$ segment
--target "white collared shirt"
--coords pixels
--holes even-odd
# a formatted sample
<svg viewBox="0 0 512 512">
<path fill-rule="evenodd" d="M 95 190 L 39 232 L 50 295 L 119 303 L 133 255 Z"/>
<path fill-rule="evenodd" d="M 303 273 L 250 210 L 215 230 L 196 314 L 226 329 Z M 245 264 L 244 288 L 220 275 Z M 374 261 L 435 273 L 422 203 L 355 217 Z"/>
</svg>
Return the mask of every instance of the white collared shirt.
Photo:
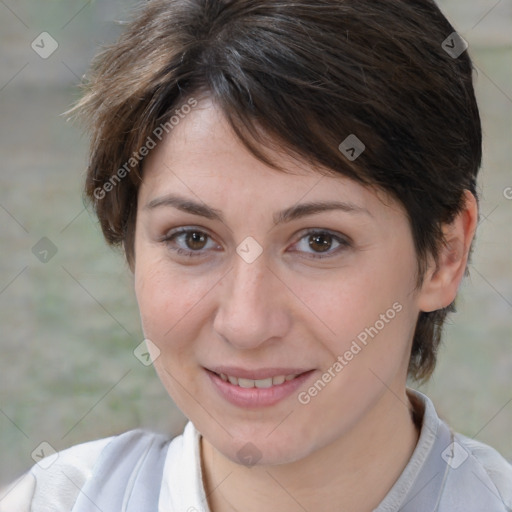
<svg viewBox="0 0 512 512">
<path fill-rule="evenodd" d="M 424 407 L 420 437 L 411 459 L 389 492 L 374 512 L 455 512 L 510 512 L 512 508 L 512 466 L 494 449 L 482 443 L 453 432 L 440 420 L 430 399 L 419 392 L 409 390 Z M 0 493 L 0 512 L 72 512 L 79 495 L 96 471 L 102 452 L 117 436 L 77 445 L 45 459 Z M 190 421 L 181 435 L 177 436 L 165 448 L 165 458 L 158 500 L 158 512 L 209 512 L 201 473 L 200 444 L 200 434 Z M 143 431 L 143 437 L 150 439 L 157 434 Z"/>
</svg>

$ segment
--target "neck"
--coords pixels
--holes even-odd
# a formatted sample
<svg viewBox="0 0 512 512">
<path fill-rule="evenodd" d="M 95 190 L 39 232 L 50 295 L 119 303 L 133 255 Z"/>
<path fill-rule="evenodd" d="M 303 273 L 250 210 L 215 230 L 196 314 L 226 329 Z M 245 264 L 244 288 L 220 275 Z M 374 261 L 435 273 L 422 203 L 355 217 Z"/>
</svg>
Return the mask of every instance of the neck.
<svg viewBox="0 0 512 512">
<path fill-rule="evenodd" d="M 204 484 L 211 512 L 231 512 L 235 511 L 258 512 L 262 510 L 288 512 L 301 510 L 330 511 L 339 509 L 369 512 L 375 509 L 393 486 L 410 459 L 418 440 L 419 433 L 412 420 L 411 411 L 412 407 L 404 389 L 403 396 L 398 397 L 390 392 L 385 393 L 379 401 L 353 429 L 330 444 L 302 459 L 288 464 L 246 467 L 236 463 L 225 457 L 202 437 L 201 441 Z"/>
</svg>

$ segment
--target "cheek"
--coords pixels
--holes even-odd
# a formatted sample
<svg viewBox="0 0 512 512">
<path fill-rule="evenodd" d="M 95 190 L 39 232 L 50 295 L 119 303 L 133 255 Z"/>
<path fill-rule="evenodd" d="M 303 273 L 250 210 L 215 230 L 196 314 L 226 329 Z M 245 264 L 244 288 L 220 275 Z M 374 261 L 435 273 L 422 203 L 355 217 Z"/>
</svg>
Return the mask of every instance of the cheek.
<svg viewBox="0 0 512 512">
<path fill-rule="evenodd" d="M 316 318 L 316 324 L 321 325 L 333 335 L 338 338 L 354 337 L 365 328 L 373 325 L 380 320 L 381 315 L 385 315 L 384 321 L 396 318 L 396 309 L 403 309 L 411 303 L 413 298 L 412 293 L 414 286 L 414 276 L 404 268 L 402 273 L 386 267 L 380 268 L 376 265 L 370 268 L 351 269 L 350 272 L 341 272 L 338 277 L 332 276 L 324 282 L 316 281 L 313 287 L 311 280 L 305 280 L 296 288 L 298 296 Z"/>
<path fill-rule="evenodd" d="M 194 281 L 186 279 L 183 273 L 179 275 L 168 270 L 164 261 L 156 259 L 147 259 L 139 258 L 136 265 L 135 274 L 135 291 L 140 313 L 144 335 L 159 345 L 173 338 L 173 333 L 180 323 L 199 301 L 201 294 L 201 289 L 194 285 Z"/>
<path fill-rule="evenodd" d="M 321 341 L 328 355 L 323 360 L 318 379 L 298 397 L 304 415 L 322 417 L 323 424 L 333 426 L 330 435 L 335 436 L 341 431 L 350 429 L 379 399 L 387 390 L 392 389 L 397 394 L 406 375 L 410 347 L 416 316 L 416 311 L 410 293 L 409 279 L 402 279 L 398 284 L 395 276 L 384 276 L 379 272 L 380 280 L 360 278 L 355 273 L 340 286 L 329 288 L 326 294 L 318 293 L 314 298 L 327 314 L 322 319 L 335 333 L 321 337 L 321 329 L 312 335 Z"/>
<path fill-rule="evenodd" d="M 193 374 L 197 363 L 193 353 L 197 348 L 191 341 L 198 336 L 200 325 L 189 320 L 199 311 L 200 301 L 205 292 L 182 273 L 178 274 L 170 271 L 168 263 L 163 260 L 138 258 L 135 272 L 135 291 L 139 308 L 142 327 L 145 337 L 158 347 L 158 355 L 154 361 L 154 368 L 168 393 L 183 411 L 188 411 L 187 395 L 180 384 Z M 187 389 L 193 393 L 197 393 L 194 382 L 188 382 Z"/>
<path fill-rule="evenodd" d="M 385 381 L 407 363 L 410 345 L 418 312 L 414 301 L 415 269 L 416 262 L 413 251 L 400 251 L 396 250 L 381 254 L 350 268 L 350 272 L 340 272 L 337 277 L 317 283 L 316 287 L 311 287 L 311 282 L 304 281 L 299 290 L 307 306 L 317 317 L 311 325 L 313 338 L 321 340 L 329 356 L 323 361 L 327 368 L 331 367 L 340 355 L 343 359 L 343 373 L 351 375 L 351 379 L 376 379 L 368 369 L 373 369 L 378 376 L 382 370 Z"/>
<path fill-rule="evenodd" d="M 163 256 L 147 252 L 138 257 L 135 269 L 135 290 L 144 336 L 156 344 L 162 354 L 160 364 L 164 363 L 176 369 L 179 365 L 188 366 L 188 361 L 192 361 L 195 352 L 199 350 L 198 344 L 193 341 L 201 338 L 201 332 L 210 328 L 215 313 L 211 298 L 222 277 L 222 273 L 211 271 L 198 276 L 196 271 L 174 265 Z"/>
</svg>

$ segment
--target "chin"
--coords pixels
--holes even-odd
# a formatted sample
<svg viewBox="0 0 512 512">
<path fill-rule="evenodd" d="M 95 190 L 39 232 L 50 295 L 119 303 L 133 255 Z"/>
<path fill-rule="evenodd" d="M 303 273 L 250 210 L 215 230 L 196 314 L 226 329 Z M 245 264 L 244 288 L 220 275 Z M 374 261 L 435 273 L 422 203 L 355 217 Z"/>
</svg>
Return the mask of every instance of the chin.
<svg viewBox="0 0 512 512">
<path fill-rule="evenodd" d="M 230 430 L 231 437 L 227 434 L 218 439 L 218 433 L 213 437 L 204 435 L 214 447 L 227 458 L 235 463 L 247 466 L 278 465 L 292 463 L 306 457 L 318 448 L 316 442 L 307 435 L 300 435 L 299 431 L 289 432 L 274 425 L 271 429 L 267 427 L 258 431 L 252 427 L 242 431 L 234 429 Z M 292 424 L 287 428 L 293 428 Z"/>
</svg>

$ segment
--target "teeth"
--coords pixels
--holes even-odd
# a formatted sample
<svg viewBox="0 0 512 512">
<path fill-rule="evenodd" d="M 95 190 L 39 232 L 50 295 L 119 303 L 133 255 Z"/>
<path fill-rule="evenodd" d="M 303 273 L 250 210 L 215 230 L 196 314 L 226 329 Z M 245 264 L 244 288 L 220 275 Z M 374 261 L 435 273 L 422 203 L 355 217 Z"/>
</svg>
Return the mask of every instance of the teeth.
<svg viewBox="0 0 512 512">
<path fill-rule="evenodd" d="M 281 375 L 264 379 L 254 380 L 253 379 L 239 378 L 220 373 L 220 378 L 225 382 L 229 382 L 233 385 L 236 385 L 243 388 L 268 388 L 273 386 L 282 384 L 286 381 L 293 380 L 298 374 L 288 375 Z"/>
<path fill-rule="evenodd" d="M 242 378 L 238 378 L 238 386 L 245 388 L 252 388 L 256 385 L 255 384 L 256 381 L 249 379 Z M 231 382 L 231 377 L 230 380 Z"/>
<path fill-rule="evenodd" d="M 272 386 L 273 384 L 273 378 L 268 378 L 266 379 L 256 380 L 254 381 L 255 387 L 260 388 L 268 388 Z"/>
<path fill-rule="evenodd" d="M 272 380 L 272 384 L 274 385 L 278 385 L 284 383 L 286 379 L 286 377 L 282 375 L 282 376 L 273 377 Z"/>
</svg>

